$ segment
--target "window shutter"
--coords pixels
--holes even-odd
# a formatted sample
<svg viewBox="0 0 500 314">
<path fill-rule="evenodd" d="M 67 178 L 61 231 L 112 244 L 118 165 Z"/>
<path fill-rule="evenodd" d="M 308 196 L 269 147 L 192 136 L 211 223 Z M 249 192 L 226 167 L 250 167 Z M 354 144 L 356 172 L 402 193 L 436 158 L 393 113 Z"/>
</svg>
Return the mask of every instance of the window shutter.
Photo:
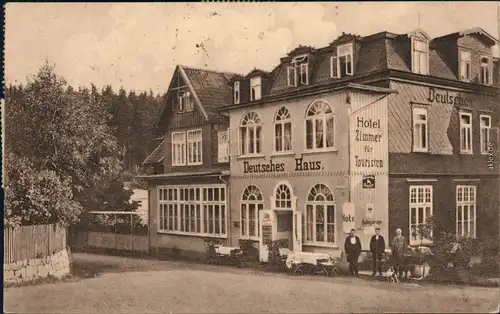
<svg viewBox="0 0 500 314">
<path fill-rule="evenodd" d="M 339 78 L 338 71 L 338 59 L 336 55 L 333 55 L 330 59 L 330 77 L 333 78 Z"/>
<path fill-rule="evenodd" d="M 288 67 L 287 70 L 287 76 L 288 86 L 297 86 L 296 81 L 296 71 L 295 67 Z"/>
<path fill-rule="evenodd" d="M 230 156 L 235 156 L 239 155 L 239 141 L 238 128 L 234 129 L 229 129 L 228 132 L 229 138 L 228 136 L 229 144 L 229 152 Z"/>
</svg>

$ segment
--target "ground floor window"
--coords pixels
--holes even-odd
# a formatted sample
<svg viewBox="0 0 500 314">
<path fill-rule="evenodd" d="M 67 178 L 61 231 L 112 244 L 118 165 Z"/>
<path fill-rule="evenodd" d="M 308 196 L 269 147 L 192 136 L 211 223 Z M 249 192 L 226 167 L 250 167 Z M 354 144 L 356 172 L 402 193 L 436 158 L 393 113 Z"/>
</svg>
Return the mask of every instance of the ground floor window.
<svg viewBox="0 0 500 314">
<path fill-rule="evenodd" d="M 334 197 L 331 191 L 326 185 L 318 184 L 311 189 L 305 204 L 306 228 L 306 243 L 315 244 L 335 244 L 335 239 L 336 225 L 335 223 L 336 209 Z"/>
<path fill-rule="evenodd" d="M 226 187 L 223 185 L 215 185 L 198 186 L 185 185 L 179 186 L 158 187 L 159 221 L 159 231 L 175 233 L 214 236 L 223 236 L 227 235 L 226 226 L 227 209 L 226 202 Z"/>
<path fill-rule="evenodd" d="M 242 195 L 240 204 L 241 206 L 241 224 L 240 228 L 241 232 L 241 238 L 252 239 L 258 239 L 260 233 L 259 228 L 259 212 L 263 210 L 264 202 L 262 194 L 259 188 L 254 185 L 249 185 L 244 191 Z"/>
<path fill-rule="evenodd" d="M 419 228 L 427 223 L 427 219 L 431 217 L 433 213 L 433 209 L 432 202 L 433 198 L 432 191 L 433 191 L 432 186 L 410 186 L 409 196 L 410 202 L 409 206 L 410 210 L 410 244 L 418 244 L 422 242 L 430 242 L 432 235 L 432 231 L 429 238 L 425 238 L 420 232 L 421 228 Z"/>
<path fill-rule="evenodd" d="M 456 189 L 456 202 L 457 206 L 456 211 L 456 235 L 464 237 L 475 237 L 476 233 L 476 186 L 458 185 Z"/>
</svg>

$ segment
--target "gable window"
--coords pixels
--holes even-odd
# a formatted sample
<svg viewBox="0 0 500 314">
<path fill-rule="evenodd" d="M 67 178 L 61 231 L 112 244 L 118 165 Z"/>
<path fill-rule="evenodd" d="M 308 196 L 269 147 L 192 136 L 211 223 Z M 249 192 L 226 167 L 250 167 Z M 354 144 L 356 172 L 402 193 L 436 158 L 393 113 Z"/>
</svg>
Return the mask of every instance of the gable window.
<svg viewBox="0 0 500 314">
<path fill-rule="evenodd" d="M 308 107 L 306 114 L 306 150 L 324 150 L 334 148 L 335 142 L 335 116 L 329 104 L 323 101 L 315 101 Z"/>
<path fill-rule="evenodd" d="M 191 93 L 188 91 L 183 91 L 179 93 L 178 104 L 178 111 L 181 112 L 189 112 L 194 110 L 194 105 L 192 100 Z"/>
<path fill-rule="evenodd" d="M 227 236 L 226 227 L 227 208 L 226 203 L 226 186 L 216 184 L 199 186 L 191 185 L 185 185 L 162 187 L 158 187 L 158 231 L 176 234 L 205 235 L 209 236 L 223 237 Z"/>
<path fill-rule="evenodd" d="M 220 163 L 229 162 L 229 132 L 227 131 L 219 131 L 218 134 L 218 162 Z"/>
<path fill-rule="evenodd" d="M 345 44 L 337 47 L 337 57 L 332 57 L 331 62 L 337 61 L 337 70 L 336 77 L 341 78 L 347 76 L 352 76 L 354 71 L 353 70 L 353 44 Z M 331 72 L 333 72 L 332 64 L 331 66 Z"/>
<path fill-rule="evenodd" d="M 429 71 L 429 48 L 428 41 L 423 39 L 412 38 L 412 72 L 419 74 L 427 75 Z"/>
<path fill-rule="evenodd" d="M 427 109 L 423 108 L 413 108 L 413 150 L 416 152 L 424 152 L 428 151 L 428 128 L 427 113 Z"/>
<path fill-rule="evenodd" d="M 238 81 L 236 82 L 234 82 L 233 93 L 234 91 L 234 104 L 239 104 L 240 102 L 240 82 Z"/>
<path fill-rule="evenodd" d="M 456 189 L 456 202 L 457 206 L 456 211 L 456 232 L 457 236 L 464 237 L 475 237 L 476 233 L 476 186 L 470 186 L 458 185 Z"/>
<path fill-rule="evenodd" d="M 250 100 L 253 101 L 261 99 L 261 78 L 259 77 L 254 77 L 250 79 L 250 87 L 251 89 Z"/>
<path fill-rule="evenodd" d="M 281 107 L 276 113 L 274 126 L 275 136 L 274 146 L 275 152 L 288 152 L 292 150 L 292 126 L 290 113 L 286 107 Z"/>
<path fill-rule="evenodd" d="M 186 165 L 186 133 L 184 132 L 173 132 L 172 135 L 172 165 L 175 166 L 182 166 Z"/>
<path fill-rule="evenodd" d="M 431 239 L 424 238 L 422 239 L 423 236 L 419 233 L 419 226 L 425 225 L 430 217 L 433 215 L 433 197 L 432 193 L 433 191 L 432 186 L 410 186 L 409 196 L 410 200 L 409 209 L 410 207 L 410 244 L 420 244 L 421 241 L 426 242 L 431 242 Z M 432 230 L 430 236 L 432 239 Z"/>
<path fill-rule="evenodd" d="M 492 72 L 490 58 L 488 57 L 481 57 L 480 61 L 481 71 L 480 76 L 480 80 L 481 84 L 490 85 L 492 84 Z"/>
<path fill-rule="evenodd" d="M 460 152 L 463 153 L 472 154 L 473 151 L 472 146 L 472 117 L 471 113 L 465 112 L 460 112 Z"/>
<path fill-rule="evenodd" d="M 260 233 L 259 226 L 259 212 L 264 208 L 264 202 L 262 194 L 259 188 L 254 185 L 250 185 L 243 192 L 240 204 L 241 214 L 240 218 L 241 220 L 241 226 L 240 230 L 241 238 L 252 239 L 258 239 Z"/>
<path fill-rule="evenodd" d="M 480 115 L 480 132 L 481 152 L 483 154 L 488 154 L 488 148 L 490 140 L 491 119 L 491 116 L 487 115 Z"/>
<path fill-rule="evenodd" d="M 262 151 L 261 143 L 262 139 L 262 124 L 260 118 L 257 113 L 253 112 L 248 112 L 243 118 L 240 125 L 240 155 L 251 155 L 260 154 Z"/>
<path fill-rule="evenodd" d="M 335 242 L 336 209 L 334 197 L 330 189 L 325 184 L 317 184 L 309 192 L 305 205 L 306 213 L 305 212 L 306 220 L 305 224 L 306 228 L 306 233 L 305 242 L 311 244 L 334 244 Z"/>
<path fill-rule="evenodd" d="M 202 165 L 202 130 L 200 129 L 198 130 L 193 130 L 187 131 L 187 165 Z"/>
<path fill-rule="evenodd" d="M 309 77 L 308 72 L 308 59 L 307 55 L 301 55 L 293 58 L 292 63 L 287 69 L 287 78 L 288 86 L 308 85 L 308 81 Z"/>
<path fill-rule="evenodd" d="M 460 50 L 460 77 L 461 81 L 468 82 L 470 82 L 472 78 L 471 69 L 471 52 L 469 51 Z"/>
</svg>

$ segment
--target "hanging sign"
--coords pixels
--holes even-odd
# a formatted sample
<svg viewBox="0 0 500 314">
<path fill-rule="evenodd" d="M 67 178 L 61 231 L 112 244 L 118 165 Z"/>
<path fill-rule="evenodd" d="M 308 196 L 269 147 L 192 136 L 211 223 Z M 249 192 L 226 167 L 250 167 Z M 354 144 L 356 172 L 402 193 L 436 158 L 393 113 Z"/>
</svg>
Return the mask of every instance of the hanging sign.
<svg viewBox="0 0 500 314">
<path fill-rule="evenodd" d="M 343 228 L 344 233 L 350 233 L 351 229 L 355 229 L 355 207 L 354 203 L 350 202 L 345 202 L 347 203 L 344 203 L 342 208 Z"/>
<path fill-rule="evenodd" d="M 363 180 L 362 182 L 363 188 L 368 189 L 374 189 L 375 187 L 375 176 L 373 175 L 365 175 L 367 176 L 363 176 Z"/>
</svg>

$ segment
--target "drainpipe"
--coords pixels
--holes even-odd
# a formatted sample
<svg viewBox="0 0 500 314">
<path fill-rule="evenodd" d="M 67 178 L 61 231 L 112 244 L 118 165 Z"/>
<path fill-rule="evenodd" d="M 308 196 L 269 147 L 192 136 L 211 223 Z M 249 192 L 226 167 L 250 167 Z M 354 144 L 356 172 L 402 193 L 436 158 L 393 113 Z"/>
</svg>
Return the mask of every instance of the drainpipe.
<svg viewBox="0 0 500 314">
<path fill-rule="evenodd" d="M 226 202 L 227 218 L 226 216 L 227 221 L 226 226 L 226 231 L 228 236 L 227 238 L 229 242 L 228 245 L 231 245 L 231 237 L 232 239 L 231 232 L 228 230 L 232 230 L 231 225 L 231 210 L 229 194 L 229 186 L 228 182 L 223 179 L 223 175 L 221 173 L 218 177 L 220 181 L 222 181 L 226 186 Z"/>
</svg>

